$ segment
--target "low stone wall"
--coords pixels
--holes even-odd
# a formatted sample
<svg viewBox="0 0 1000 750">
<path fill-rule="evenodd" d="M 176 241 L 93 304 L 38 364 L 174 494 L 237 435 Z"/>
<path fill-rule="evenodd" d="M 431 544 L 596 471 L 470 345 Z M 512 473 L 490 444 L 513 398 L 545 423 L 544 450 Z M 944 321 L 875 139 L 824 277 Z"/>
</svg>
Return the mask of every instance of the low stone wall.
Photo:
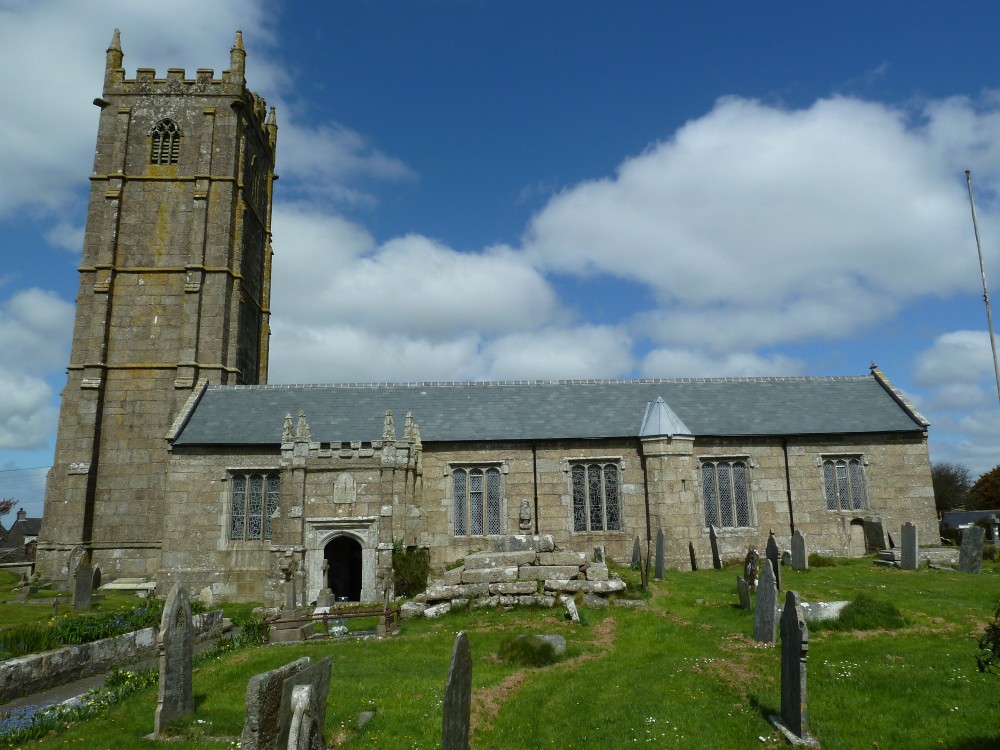
<svg viewBox="0 0 1000 750">
<path fill-rule="evenodd" d="M 92 642 L 14 658 L 0 663 L 0 704 L 105 671 L 114 666 L 124 666 L 157 655 L 157 627 L 150 627 L 122 635 Z M 222 629 L 223 615 L 221 610 L 193 616 L 192 620 L 196 640 L 203 640 L 218 635 Z"/>
</svg>

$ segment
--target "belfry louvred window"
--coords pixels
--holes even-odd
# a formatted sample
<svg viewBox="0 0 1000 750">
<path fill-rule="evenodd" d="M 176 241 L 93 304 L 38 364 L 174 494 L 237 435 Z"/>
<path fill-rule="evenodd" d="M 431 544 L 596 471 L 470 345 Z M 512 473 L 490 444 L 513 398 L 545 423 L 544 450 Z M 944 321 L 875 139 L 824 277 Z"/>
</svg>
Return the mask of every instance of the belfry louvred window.
<svg viewBox="0 0 1000 750">
<path fill-rule="evenodd" d="M 156 124 L 151 132 L 151 150 L 150 163 L 156 165 L 178 164 L 180 141 L 180 129 L 172 119 L 163 119 Z"/>
<path fill-rule="evenodd" d="M 236 541 L 246 541 L 270 539 L 272 535 L 271 517 L 278 508 L 280 485 L 279 475 L 271 473 L 234 473 L 232 477 L 231 492 L 230 539 Z"/>
</svg>

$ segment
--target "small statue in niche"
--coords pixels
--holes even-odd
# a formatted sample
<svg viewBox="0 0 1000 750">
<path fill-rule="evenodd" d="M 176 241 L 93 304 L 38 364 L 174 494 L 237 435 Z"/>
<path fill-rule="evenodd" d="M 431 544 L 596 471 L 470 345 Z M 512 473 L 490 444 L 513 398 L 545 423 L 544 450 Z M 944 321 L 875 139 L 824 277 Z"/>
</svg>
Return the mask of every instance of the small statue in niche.
<svg viewBox="0 0 1000 750">
<path fill-rule="evenodd" d="M 532 521 L 531 506 L 529 500 L 525 499 L 520 500 L 519 517 L 519 529 L 524 530 L 530 530 Z"/>
</svg>

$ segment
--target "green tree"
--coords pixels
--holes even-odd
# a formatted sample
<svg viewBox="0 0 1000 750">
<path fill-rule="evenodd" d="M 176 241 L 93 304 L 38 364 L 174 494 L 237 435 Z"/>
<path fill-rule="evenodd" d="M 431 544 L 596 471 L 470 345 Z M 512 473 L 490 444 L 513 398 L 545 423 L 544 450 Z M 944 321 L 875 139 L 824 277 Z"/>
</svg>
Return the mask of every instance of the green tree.
<svg viewBox="0 0 1000 750">
<path fill-rule="evenodd" d="M 969 495 L 972 484 L 971 472 L 968 467 L 958 463 L 942 462 L 932 464 L 931 472 L 936 506 L 939 513 L 966 507 L 969 502 Z"/>
<path fill-rule="evenodd" d="M 1000 509 L 1000 464 L 981 476 L 973 485 L 970 491 L 970 504 L 972 508 L 985 510 Z"/>
</svg>

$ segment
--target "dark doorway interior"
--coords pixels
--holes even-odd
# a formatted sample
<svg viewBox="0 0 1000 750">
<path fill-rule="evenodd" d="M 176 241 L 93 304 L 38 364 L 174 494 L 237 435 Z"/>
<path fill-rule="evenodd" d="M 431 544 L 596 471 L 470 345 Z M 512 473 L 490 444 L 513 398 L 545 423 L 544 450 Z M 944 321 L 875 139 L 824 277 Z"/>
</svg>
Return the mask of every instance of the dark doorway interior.
<svg viewBox="0 0 1000 750">
<path fill-rule="evenodd" d="M 362 549 L 360 543 L 348 536 L 338 536 L 325 546 L 324 556 L 329 565 L 327 584 L 333 593 L 335 600 L 360 601 L 362 584 Z"/>
</svg>

